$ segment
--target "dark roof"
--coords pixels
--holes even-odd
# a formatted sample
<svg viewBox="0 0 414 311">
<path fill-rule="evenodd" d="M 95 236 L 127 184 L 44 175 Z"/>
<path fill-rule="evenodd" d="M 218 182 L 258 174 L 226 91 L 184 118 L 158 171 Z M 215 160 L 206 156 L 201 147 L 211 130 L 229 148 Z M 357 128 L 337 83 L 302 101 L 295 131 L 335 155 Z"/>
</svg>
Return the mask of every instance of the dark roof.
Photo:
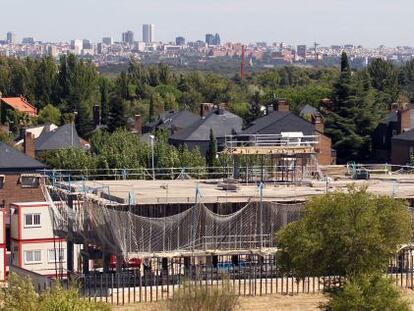
<svg viewBox="0 0 414 311">
<path fill-rule="evenodd" d="M 389 112 L 385 118 L 380 121 L 381 124 L 387 124 L 387 125 L 392 122 L 398 122 L 398 112 L 396 111 L 391 111 L 393 112 Z"/>
<path fill-rule="evenodd" d="M 173 140 L 190 141 L 208 141 L 210 134 L 210 129 L 213 129 L 216 138 L 221 138 L 231 134 L 234 132 L 238 133 L 241 132 L 243 121 L 240 117 L 223 109 L 220 113 L 217 109 L 216 111 L 210 112 L 205 118 L 201 118 L 188 127 L 180 130 L 169 138 Z"/>
<path fill-rule="evenodd" d="M 414 129 L 412 129 L 410 130 L 405 132 L 398 135 L 392 137 L 392 140 L 409 141 L 414 141 Z"/>
<path fill-rule="evenodd" d="M 253 125 L 246 129 L 242 134 L 279 134 L 282 132 L 303 132 L 304 135 L 314 135 L 315 129 L 314 125 L 291 112 L 275 111 L 254 121 Z"/>
<path fill-rule="evenodd" d="M 183 110 L 178 112 L 172 111 L 165 112 L 159 116 L 158 120 L 146 123 L 145 127 L 150 130 L 164 128 L 169 129 L 173 127 L 181 129 L 187 128 L 195 122 L 201 119 L 200 117 L 193 113 L 187 110 Z"/>
<path fill-rule="evenodd" d="M 72 147 L 79 148 L 82 146 L 81 143 L 80 137 L 79 137 L 75 127 L 73 124 L 67 124 L 62 126 L 61 126 L 54 130 L 50 131 L 49 128 L 45 128 L 35 142 L 35 147 L 36 151 L 54 150 L 71 148 Z"/>
<path fill-rule="evenodd" d="M 46 168 L 46 166 L 40 162 L 30 157 L 16 149 L 0 141 L 0 171 L 20 171 L 22 170 L 29 171 Z"/>
<path fill-rule="evenodd" d="M 309 114 L 313 115 L 317 115 L 320 114 L 319 110 L 316 108 L 308 104 L 306 104 L 302 109 L 300 112 L 301 117 L 303 115 Z"/>
</svg>

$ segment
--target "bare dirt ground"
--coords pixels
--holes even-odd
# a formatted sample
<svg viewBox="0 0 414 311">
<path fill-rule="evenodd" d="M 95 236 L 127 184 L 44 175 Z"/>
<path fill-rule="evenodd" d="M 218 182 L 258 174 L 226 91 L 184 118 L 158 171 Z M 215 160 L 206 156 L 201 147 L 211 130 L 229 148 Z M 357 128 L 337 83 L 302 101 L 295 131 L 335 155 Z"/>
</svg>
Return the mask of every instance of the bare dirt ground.
<svg viewBox="0 0 414 311">
<path fill-rule="evenodd" d="M 300 295 L 296 296 L 278 295 L 266 295 L 268 296 L 256 297 L 240 297 L 240 311 L 268 311 L 272 310 L 283 311 L 310 311 L 319 310 L 318 307 L 319 303 L 326 301 L 323 295 Z M 114 310 L 121 311 L 133 311 L 137 310 L 142 311 L 161 311 L 165 310 L 164 305 L 160 303 L 150 303 L 152 304 L 141 303 L 133 306 L 115 307 Z"/>
<path fill-rule="evenodd" d="M 326 298 L 322 295 L 318 294 L 311 294 L 307 295 L 302 295 L 293 296 L 285 295 L 269 295 L 260 297 L 240 297 L 240 306 L 239 311 L 269 311 L 273 310 L 278 311 L 316 311 L 321 310 L 317 307 L 322 303 L 326 302 Z M 114 311 L 133 311 L 137 310 L 142 311 L 162 311 L 166 310 L 164 304 L 160 303 L 141 303 L 135 305 L 119 307 L 114 307 Z M 414 291 L 404 291 L 404 297 L 410 302 L 412 311 L 414 311 Z"/>
</svg>

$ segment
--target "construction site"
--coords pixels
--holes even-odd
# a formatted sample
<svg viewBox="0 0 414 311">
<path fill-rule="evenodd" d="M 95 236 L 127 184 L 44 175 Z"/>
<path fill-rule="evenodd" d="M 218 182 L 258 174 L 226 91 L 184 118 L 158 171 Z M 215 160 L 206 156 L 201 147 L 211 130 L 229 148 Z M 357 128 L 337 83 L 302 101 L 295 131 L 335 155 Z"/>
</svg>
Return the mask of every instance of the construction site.
<svg viewBox="0 0 414 311">
<path fill-rule="evenodd" d="M 166 169 L 118 170 L 104 172 L 44 171 L 48 179 L 43 192 L 50 206 L 54 234 L 67 240 L 67 263 L 61 262 L 57 268 L 84 282 L 86 292 L 98 299 L 119 303 L 126 301 L 150 301 L 172 296 L 175 286 L 181 286 L 184 280 L 207 285 L 219 284 L 224 278 L 229 277 L 237 288 L 246 295 L 270 293 L 318 292 L 322 287 L 319 281 L 312 277 L 299 282 L 288 275 L 280 275 L 275 260 L 276 246 L 275 233 L 291 222 L 299 219 L 308 199 L 314 196 L 334 191 L 346 191 L 350 183 L 366 187 L 372 193 L 406 199 L 411 207 L 414 196 L 414 175 L 411 167 L 394 167 L 387 165 L 364 166 L 350 163 L 346 166 L 319 167 L 314 149 L 317 144 L 317 138 L 290 135 L 283 137 L 259 136 L 229 137 L 223 152 L 232 157 L 233 166 L 208 170 L 199 168 L 185 169 Z M 260 157 L 262 165 L 242 166 L 243 157 Z M 77 255 L 74 245 L 79 245 L 81 250 Z M 74 265 L 75 260 L 80 268 L 75 272 Z"/>
</svg>

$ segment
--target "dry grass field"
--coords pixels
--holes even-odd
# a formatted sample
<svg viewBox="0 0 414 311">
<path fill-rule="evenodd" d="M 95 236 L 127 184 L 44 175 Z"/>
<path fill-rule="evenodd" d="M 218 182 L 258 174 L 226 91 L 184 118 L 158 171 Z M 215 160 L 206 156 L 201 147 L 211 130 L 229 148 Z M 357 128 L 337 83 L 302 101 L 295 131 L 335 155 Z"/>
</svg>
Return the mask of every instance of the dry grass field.
<svg viewBox="0 0 414 311">
<path fill-rule="evenodd" d="M 315 311 L 320 310 L 318 307 L 320 303 L 326 302 L 326 298 L 322 295 L 302 295 L 293 296 L 285 295 L 272 295 L 253 297 L 240 297 L 240 306 L 239 311 L 269 311 L 273 310 L 278 311 Z M 141 303 L 141 304 L 119 307 L 114 307 L 114 311 L 164 311 L 165 309 L 164 305 L 160 303 Z M 414 311 L 414 291 L 405 291 L 404 296 L 410 301 L 413 311 Z"/>
</svg>

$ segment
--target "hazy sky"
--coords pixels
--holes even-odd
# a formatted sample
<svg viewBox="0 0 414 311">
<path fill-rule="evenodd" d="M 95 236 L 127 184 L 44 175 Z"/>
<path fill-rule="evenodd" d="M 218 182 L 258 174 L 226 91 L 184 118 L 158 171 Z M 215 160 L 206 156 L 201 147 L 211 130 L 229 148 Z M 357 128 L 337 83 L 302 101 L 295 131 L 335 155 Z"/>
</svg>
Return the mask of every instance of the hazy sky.
<svg viewBox="0 0 414 311">
<path fill-rule="evenodd" d="M 405 45 L 414 46 L 413 16 L 414 8 L 414 0 L 234 0 L 63 0 L 0 0 L 0 39 L 8 31 L 16 32 L 19 42 L 22 37 L 31 36 L 43 41 L 65 41 L 76 38 L 86 38 L 95 41 L 99 40 L 104 36 L 111 36 L 120 41 L 121 32 L 129 29 L 134 31 L 136 40 L 142 40 L 142 23 L 152 23 L 156 25 L 156 40 L 171 41 L 179 34 L 190 40 L 203 39 L 206 32 L 220 33 L 223 41 L 255 42 L 260 41 L 310 44 L 315 40 L 324 44 L 339 44 L 350 43 L 373 47 L 383 44 L 388 46 Z"/>
</svg>

